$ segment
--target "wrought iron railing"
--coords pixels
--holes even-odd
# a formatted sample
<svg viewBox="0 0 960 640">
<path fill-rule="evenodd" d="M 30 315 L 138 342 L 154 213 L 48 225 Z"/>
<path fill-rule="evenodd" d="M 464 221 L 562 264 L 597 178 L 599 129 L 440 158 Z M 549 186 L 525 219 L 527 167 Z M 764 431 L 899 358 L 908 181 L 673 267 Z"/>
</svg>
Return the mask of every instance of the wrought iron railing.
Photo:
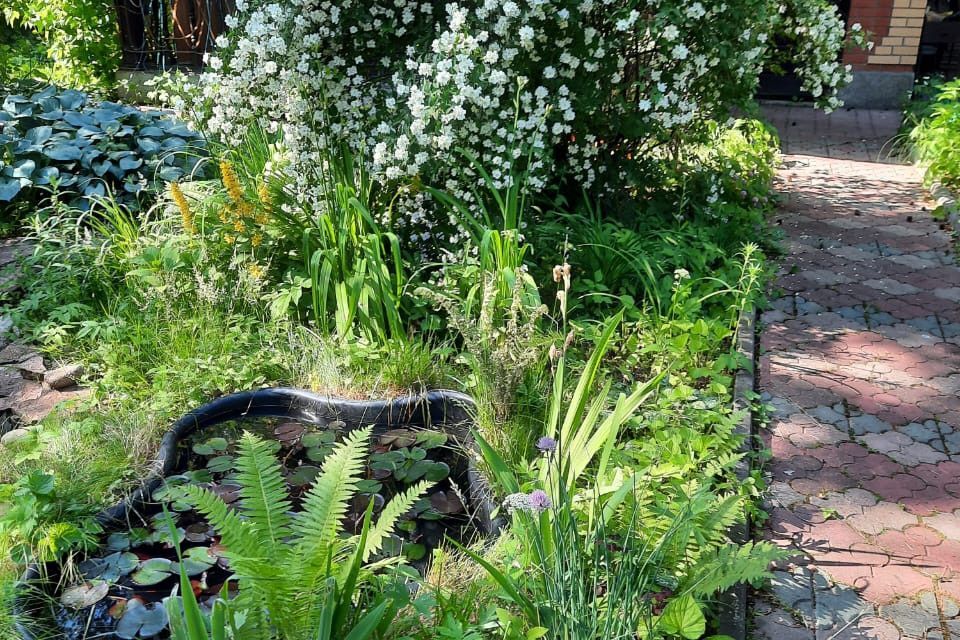
<svg viewBox="0 0 960 640">
<path fill-rule="evenodd" d="M 154 70 L 181 67 L 197 69 L 203 65 L 203 54 L 212 49 L 215 39 L 226 30 L 225 17 L 235 10 L 234 0 L 115 0 L 121 36 L 122 56 L 121 67 L 128 69 Z"/>
</svg>

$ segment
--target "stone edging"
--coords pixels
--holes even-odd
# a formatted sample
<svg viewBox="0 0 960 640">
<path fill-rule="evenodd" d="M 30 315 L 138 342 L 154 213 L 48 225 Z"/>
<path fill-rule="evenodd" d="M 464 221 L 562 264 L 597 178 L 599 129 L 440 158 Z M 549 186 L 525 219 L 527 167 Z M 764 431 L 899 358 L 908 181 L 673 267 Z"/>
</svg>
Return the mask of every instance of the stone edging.
<svg viewBox="0 0 960 640">
<path fill-rule="evenodd" d="M 752 458 L 750 454 L 754 451 L 752 399 L 751 395 L 755 392 L 757 354 L 756 349 L 756 308 L 742 311 L 738 324 L 737 351 L 749 363 L 737 371 L 734 381 L 733 405 L 735 410 L 742 411 L 743 415 L 734 432 L 744 437 L 740 452 L 747 454 L 737 463 L 736 472 L 738 479 L 742 481 L 748 478 L 752 469 Z M 719 596 L 720 611 L 717 632 L 737 640 L 746 640 L 747 634 L 748 586 L 741 583 Z M 751 522 L 745 521 L 731 528 L 729 535 L 732 542 L 741 546 L 750 540 Z"/>
<path fill-rule="evenodd" d="M 958 202 L 957 197 L 951 190 L 939 182 L 932 182 L 930 189 L 930 193 L 935 200 L 937 205 L 937 210 L 942 211 L 951 226 L 955 232 L 960 232 L 960 202 Z"/>
</svg>

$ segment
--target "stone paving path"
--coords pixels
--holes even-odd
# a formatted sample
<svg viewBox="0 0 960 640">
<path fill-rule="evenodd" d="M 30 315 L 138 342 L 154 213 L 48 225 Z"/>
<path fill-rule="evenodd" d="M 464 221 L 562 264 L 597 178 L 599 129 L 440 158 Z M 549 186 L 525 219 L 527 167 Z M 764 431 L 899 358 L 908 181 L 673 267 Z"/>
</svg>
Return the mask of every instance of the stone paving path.
<svg viewBox="0 0 960 640">
<path fill-rule="evenodd" d="M 775 596 L 755 603 L 752 637 L 769 640 L 875 638 L 960 639 L 960 269 L 953 257 L 948 235 L 928 216 L 920 172 L 914 167 L 807 156 L 785 156 L 778 187 L 785 200 L 778 214 L 788 252 L 775 285 L 778 295 L 762 318 L 760 387 L 775 409 L 765 438 L 773 456 L 766 468 L 772 479 L 763 536 L 797 553 L 795 559 L 779 568 L 770 590 Z"/>
</svg>

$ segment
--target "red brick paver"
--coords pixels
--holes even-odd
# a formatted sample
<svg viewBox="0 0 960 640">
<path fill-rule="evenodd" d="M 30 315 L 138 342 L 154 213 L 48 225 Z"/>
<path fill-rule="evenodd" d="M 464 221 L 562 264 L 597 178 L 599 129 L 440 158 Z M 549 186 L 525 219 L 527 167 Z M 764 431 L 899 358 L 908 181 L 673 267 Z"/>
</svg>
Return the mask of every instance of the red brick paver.
<svg viewBox="0 0 960 640">
<path fill-rule="evenodd" d="M 762 315 L 760 386 L 774 410 L 766 438 L 771 450 L 769 506 L 771 514 L 762 536 L 797 553 L 792 562 L 778 569 L 770 589 L 773 602 L 757 605 L 754 638 L 793 638 L 960 638 L 960 421 L 960 273 L 947 235 L 930 216 L 918 168 L 878 162 L 865 151 L 862 159 L 787 155 L 778 180 L 783 203 L 776 219 L 784 231 L 788 253 L 774 288 L 772 307 Z M 809 140 L 792 146 L 803 151 L 817 143 Z"/>
</svg>

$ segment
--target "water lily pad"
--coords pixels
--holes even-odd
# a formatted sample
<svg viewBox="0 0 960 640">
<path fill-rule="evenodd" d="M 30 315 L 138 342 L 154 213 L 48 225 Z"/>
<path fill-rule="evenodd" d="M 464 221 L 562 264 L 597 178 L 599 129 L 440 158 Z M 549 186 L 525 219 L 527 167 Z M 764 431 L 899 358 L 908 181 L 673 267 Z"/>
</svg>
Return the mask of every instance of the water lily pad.
<svg viewBox="0 0 960 640">
<path fill-rule="evenodd" d="M 217 557 L 210 554 L 208 548 L 204 547 L 192 547 L 184 552 L 182 562 L 173 564 L 174 571 L 178 573 L 182 565 L 188 576 L 194 576 L 210 569 L 217 562 Z"/>
<path fill-rule="evenodd" d="M 173 566 L 176 564 L 166 558 L 152 558 L 142 562 L 139 569 L 131 575 L 131 580 L 136 584 L 142 586 L 151 586 L 159 583 L 170 577 L 177 569 Z"/>
<path fill-rule="evenodd" d="M 111 583 L 115 582 L 135 569 L 139 564 L 139 559 L 135 554 L 125 551 L 117 551 L 101 558 L 90 558 L 81 563 L 78 568 L 83 576 L 88 580 L 98 579 Z"/>
<path fill-rule="evenodd" d="M 168 619 L 166 611 L 161 602 L 147 605 L 136 599 L 131 599 L 126 606 L 124 612 L 117 625 L 115 631 L 116 636 L 124 640 L 133 640 L 137 638 L 147 638 L 157 635 L 167 627 Z"/>
<path fill-rule="evenodd" d="M 281 424 L 274 428 L 274 436 L 283 443 L 289 446 L 296 442 L 305 432 L 305 426 L 296 422 L 289 422 Z"/>
<path fill-rule="evenodd" d="M 197 543 L 205 542 L 211 538 L 213 534 L 213 530 L 207 523 L 195 523 L 185 528 L 185 538 L 188 542 Z"/>
<path fill-rule="evenodd" d="M 60 601 L 64 606 L 75 609 L 81 609 L 89 607 L 95 604 L 107 596 L 109 589 L 109 584 L 105 582 L 99 582 L 95 584 L 89 583 L 85 583 L 65 589 L 61 594 Z"/>
<path fill-rule="evenodd" d="M 464 506 L 462 502 L 455 492 L 451 491 L 447 492 L 443 491 L 438 491 L 430 496 L 430 502 L 433 509 L 443 514 L 455 514 L 460 513 L 464 510 Z"/>
<path fill-rule="evenodd" d="M 416 443 L 424 449 L 432 449 L 442 446 L 447 443 L 448 438 L 447 434 L 437 431 L 422 431 L 417 434 Z"/>
<path fill-rule="evenodd" d="M 207 439 L 205 442 L 194 444 L 192 448 L 193 452 L 199 455 L 208 456 L 219 454 L 226 451 L 228 446 L 228 443 L 226 439 L 221 437 Z"/>
<path fill-rule="evenodd" d="M 408 447 L 417 442 L 417 434 L 413 430 L 404 428 L 389 430 L 378 437 L 381 444 L 398 448 Z"/>
<path fill-rule="evenodd" d="M 223 473 L 231 470 L 233 466 L 233 457 L 229 455 L 219 455 L 209 460 L 207 464 L 207 469 L 214 473 Z"/>
<path fill-rule="evenodd" d="M 318 467 L 310 465 L 301 465 L 292 473 L 288 476 L 287 481 L 294 486 L 306 486 L 312 484 L 320 471 Z"/>
</svg>

